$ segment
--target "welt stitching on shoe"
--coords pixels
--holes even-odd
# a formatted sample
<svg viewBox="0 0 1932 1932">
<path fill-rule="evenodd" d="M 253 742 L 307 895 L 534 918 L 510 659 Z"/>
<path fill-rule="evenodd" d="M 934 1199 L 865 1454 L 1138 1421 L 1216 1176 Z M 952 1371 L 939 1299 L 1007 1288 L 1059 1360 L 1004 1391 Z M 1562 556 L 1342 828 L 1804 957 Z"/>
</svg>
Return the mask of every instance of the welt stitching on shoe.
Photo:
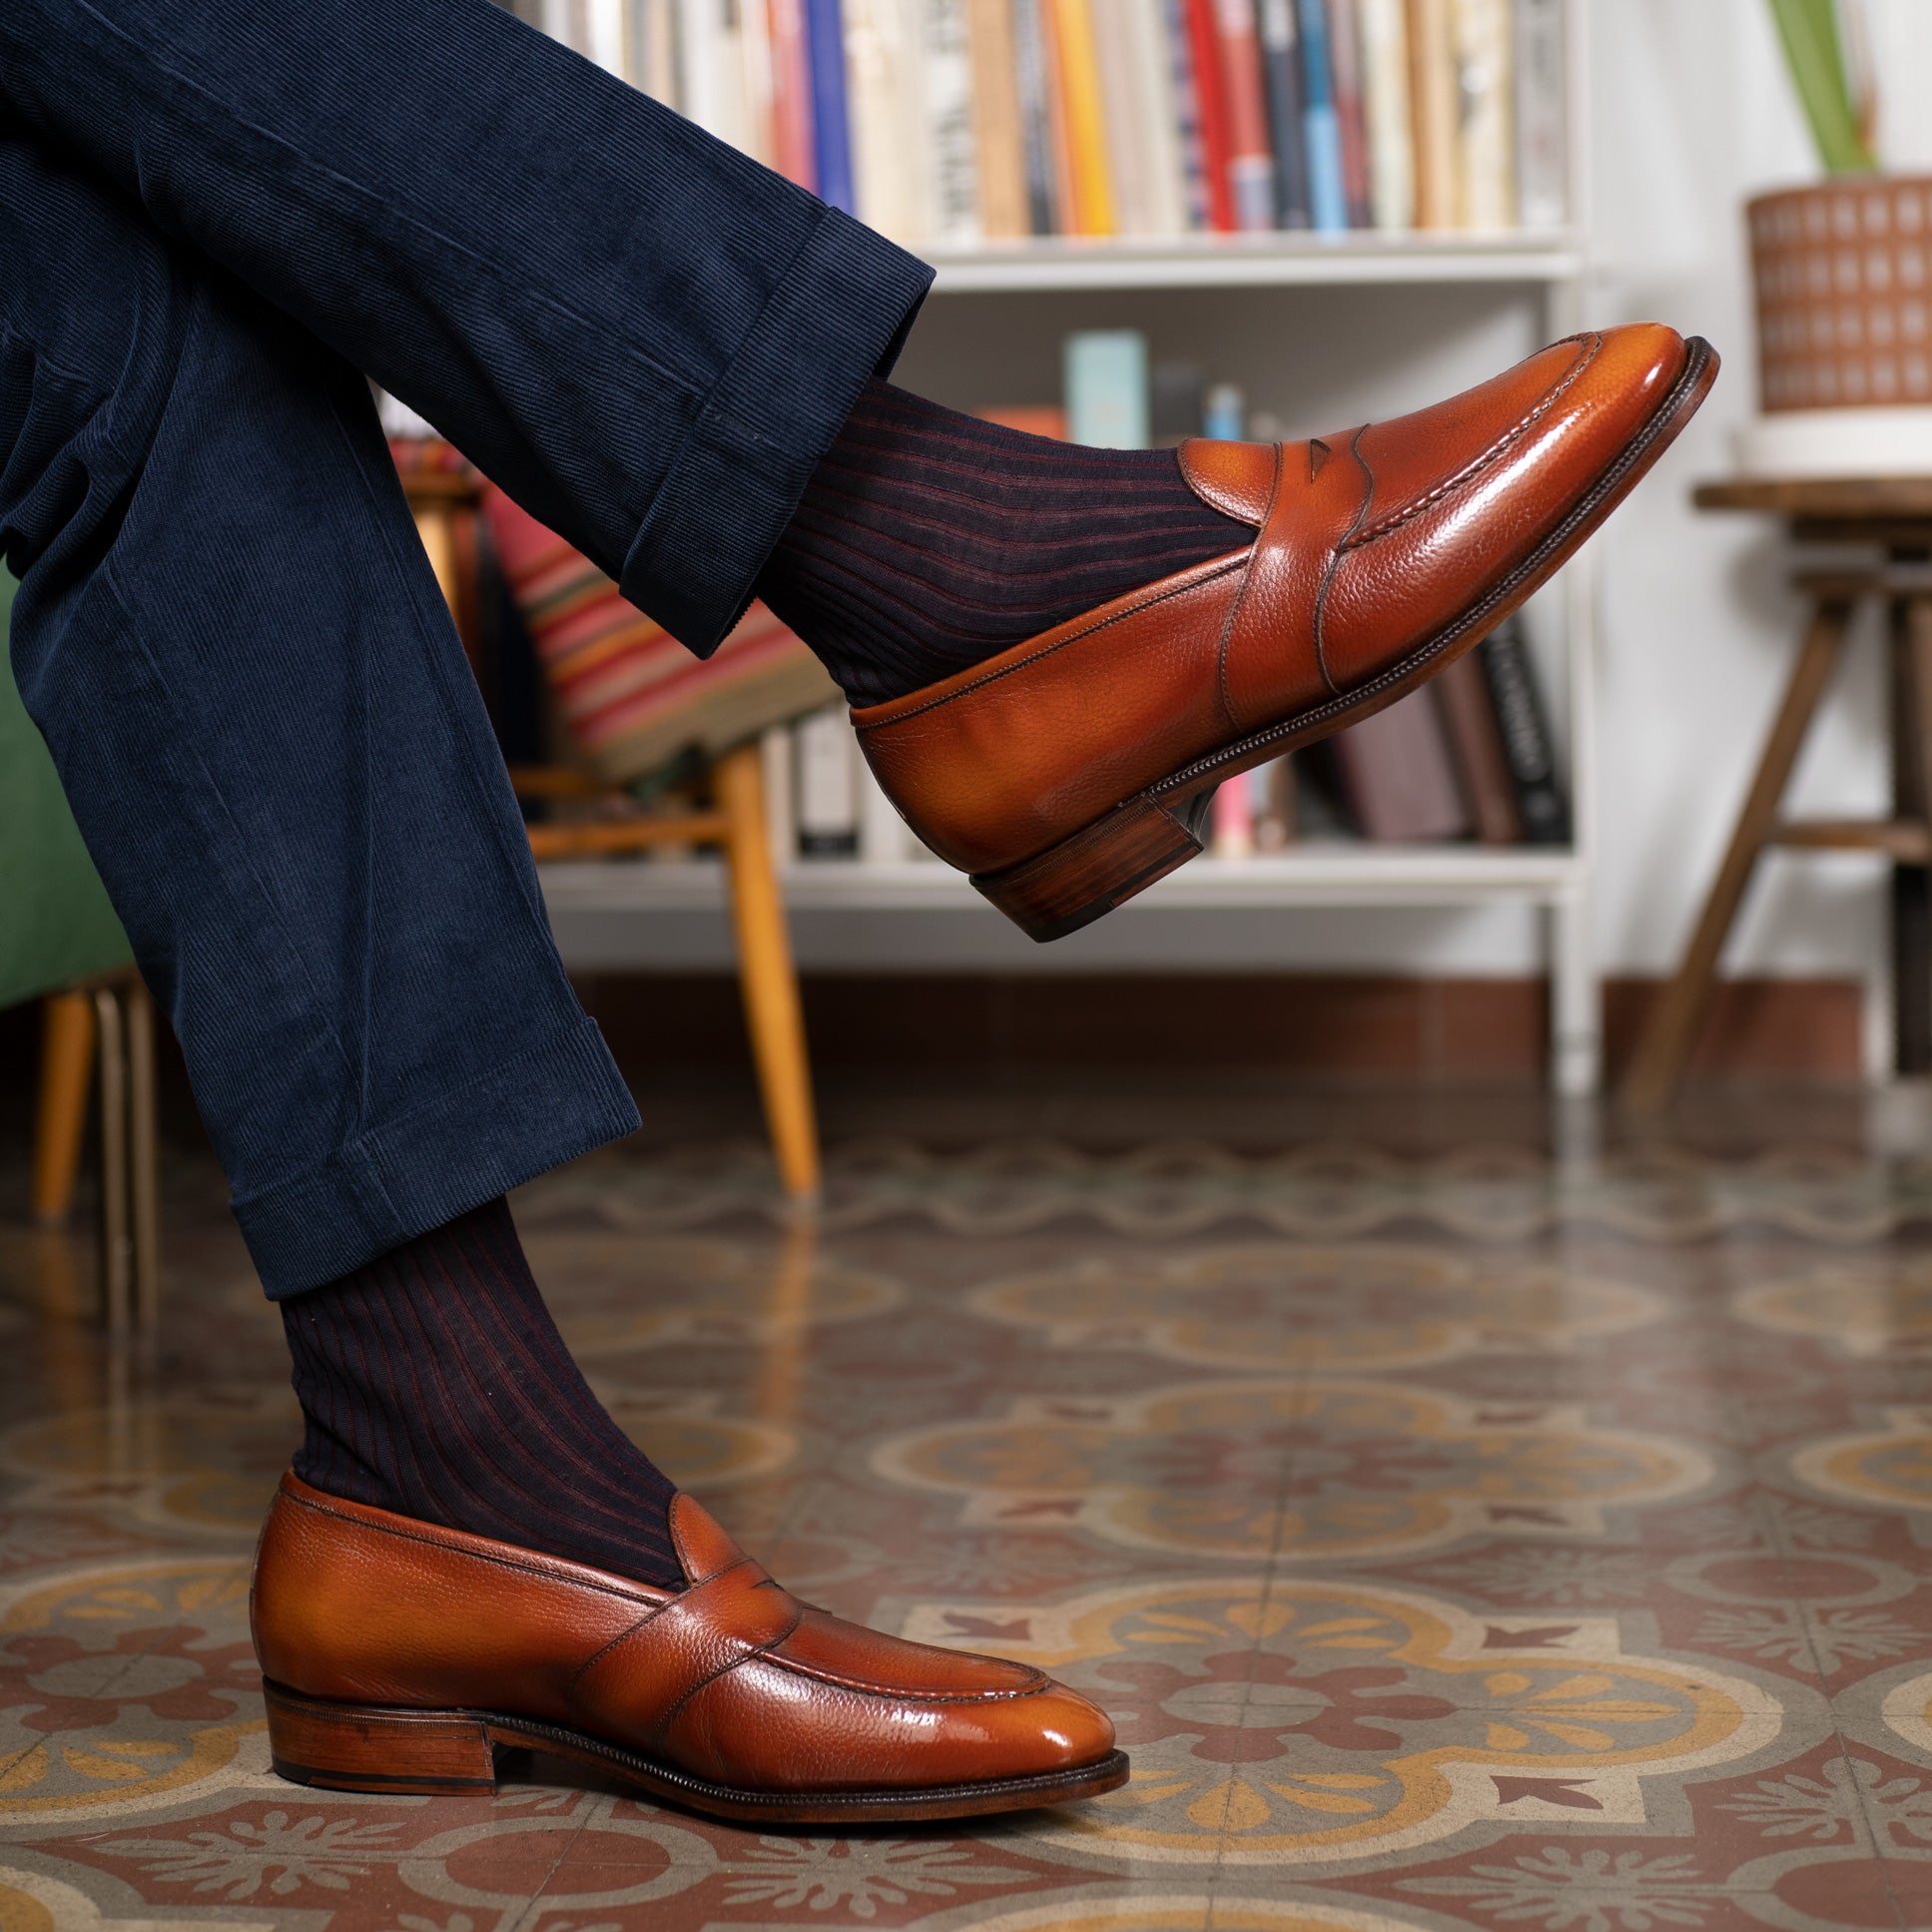
<svg viewBox="0 0 1932 1932">
<path fill-rule="evenodd" d="M 1595 359 L 1603 341 L 1602 333 L 1593 333 L 1585 352 L 1559 382 L 1553 385 L 1530 411 L 1460 471 L 1438 484 L 1420 499 L 1373 526 L 1352 535 L 1348 541 L 1356 545 L 1365 544 L 1400 527 L 1487 468 L 1544 415 Z"/>
<path fill-rule="evenodd" d="M 452 1556 L 489 1565 L 546 1582 L 565 1584 L 569 1587 L 595 1591 L 627 1603 L 648 1603 L 650 1599 L 578 1577 L 560 1578 L 549 1571 L 472 1551 L 432 1538 L 371 1523 L 321 1504 L 284 1492 L 277 1499 L 370 1533 L 408 1542 Z M 654 1612 L 668 1606 L 654 1606 Z"/>
<path fill-rule="evenodd" d="M 1047 646 L 1014 663 L 980 677 L 958 690 L 891 718 L 856 727 L 861 734 L 883 731 L 952 702 L 1028 666 L 1078 641 L 1150 609 L 1175 596 L 1182 595 L 1245 565 L 1252 553 L 1252 547 L 1214 567 L 1197 566 L 1203 574 Z"/>
</svg>

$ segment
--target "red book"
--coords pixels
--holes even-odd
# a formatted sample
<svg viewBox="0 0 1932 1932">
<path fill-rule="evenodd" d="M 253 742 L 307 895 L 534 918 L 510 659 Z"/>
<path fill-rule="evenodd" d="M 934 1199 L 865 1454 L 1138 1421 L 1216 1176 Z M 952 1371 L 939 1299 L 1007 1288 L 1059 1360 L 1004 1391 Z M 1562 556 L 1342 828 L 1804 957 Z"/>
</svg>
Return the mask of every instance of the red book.
<svg viewBox="0 0 1932 1932">
<path fill-rule="evenodd" d="M 1228 146 L 1226 173 L 1234 226 L 1244 232 L 1272 230 L 1276 224 L 1274 161 L 1269 132 L 1261 53 L 1254 0 L 1216 0 L 1220 66 Z"/>
<path fill-rule="evenodd" d="M 768 0 L 769 45 L 772 70 L 773 156 L 777 170 L 798 185 L 815 193 L 818 187 L 809 59 L 804 0 Z"/>
<path fill-rule="evenodd" d="M 1189 47 L 1194 77 L 1202 161 L 1210 228 L 1220 233 L 1235 233 L 1237 226 L 1229 169 L 1231 156 L 1230 133 L 1216 14 L 1216 0 L 1186 0 Z"/>
</svg>

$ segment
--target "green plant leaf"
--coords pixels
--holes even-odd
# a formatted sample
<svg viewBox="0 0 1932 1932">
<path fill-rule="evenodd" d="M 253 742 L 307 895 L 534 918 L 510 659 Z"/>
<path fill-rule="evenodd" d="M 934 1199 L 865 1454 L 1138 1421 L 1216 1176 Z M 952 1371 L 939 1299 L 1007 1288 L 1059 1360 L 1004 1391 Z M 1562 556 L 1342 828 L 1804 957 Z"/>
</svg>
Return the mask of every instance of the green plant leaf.
<svg viewBox="0 0 1932 1932">
<path fill-rule="evenodd" d="M 1824 169 L 1831 175 L 1876 171 L 1877 161 L 1860 134 L 1858 115 L 1850 94 L 1833 0 L 1769 0 L 1789 69 Z"/>
</svg>

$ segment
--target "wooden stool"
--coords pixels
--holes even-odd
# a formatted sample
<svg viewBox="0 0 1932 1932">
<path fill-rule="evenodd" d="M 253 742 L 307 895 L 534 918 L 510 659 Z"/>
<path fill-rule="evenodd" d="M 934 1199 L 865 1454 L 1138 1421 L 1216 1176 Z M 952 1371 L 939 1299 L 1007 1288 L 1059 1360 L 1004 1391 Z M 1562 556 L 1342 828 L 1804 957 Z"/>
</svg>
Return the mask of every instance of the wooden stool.
<svg viewBox="0 0 1932 1932">
<path fill-rule="evenodd" d="M 1892 930 L 1897 1071 L 1932 1072 L 1932 477 L 1835 481 L 1741 481 L 1702 485 L 1694 494 L 1698 508 L 1763 510 L 1783 515 L 1796 543 L 1869 544 L 1882 554 L 1867 564 L 1799 571 L 1793 581 L 1813 601 L 1798 657 L 1724 856 L 1681 964 L 1650 1014 L 1622 1094 L 1632 1112 L 1653 1114 L 1668 1103 L 1683 1073 L 1713 986 L 1719 957 L 1759 858 L 1766 848 L 1877 852 L 1892 859 Z M 1778 806 L 1859 602 L 1882 598 L 1889 615 L 1892 816 L 1883 820 L 1781 820 Z"/>
</svg>

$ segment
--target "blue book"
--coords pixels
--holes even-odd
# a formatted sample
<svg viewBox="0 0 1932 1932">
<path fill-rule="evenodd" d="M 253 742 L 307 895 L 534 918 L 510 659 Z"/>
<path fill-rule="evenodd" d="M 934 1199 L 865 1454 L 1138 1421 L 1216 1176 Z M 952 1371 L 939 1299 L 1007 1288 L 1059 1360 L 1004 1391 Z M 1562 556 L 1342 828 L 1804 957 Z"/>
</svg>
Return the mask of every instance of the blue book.
<svg viewBox="0 0 1932 1932">
<path fill-rule="evenodd" d="M 1064 338 L 1063 373 L 1068 440 L 1094 447 L 1145 448 L 1149 437 L 1149 380 L 1147 340 L 1137 329 L 1075 331 Z"/>
<path fill-rule="evenodd" d="M 856 214 L 848 119 L 845 52 L 841 0 L 805 0 L 807 47 L 811 83 L 817 187 L 821 199 L 847 213 Z"/>
<path fill-rule="evenodd" d="M 1325 0 L 1299 0 L 1303 89 L 1303 134 L 1307 163 L 1309 206 L 1314 230 L 1325 233 L 1346 232 L 1349 226 L 1340 125 L 1335 99 Z"/>
</svg>

